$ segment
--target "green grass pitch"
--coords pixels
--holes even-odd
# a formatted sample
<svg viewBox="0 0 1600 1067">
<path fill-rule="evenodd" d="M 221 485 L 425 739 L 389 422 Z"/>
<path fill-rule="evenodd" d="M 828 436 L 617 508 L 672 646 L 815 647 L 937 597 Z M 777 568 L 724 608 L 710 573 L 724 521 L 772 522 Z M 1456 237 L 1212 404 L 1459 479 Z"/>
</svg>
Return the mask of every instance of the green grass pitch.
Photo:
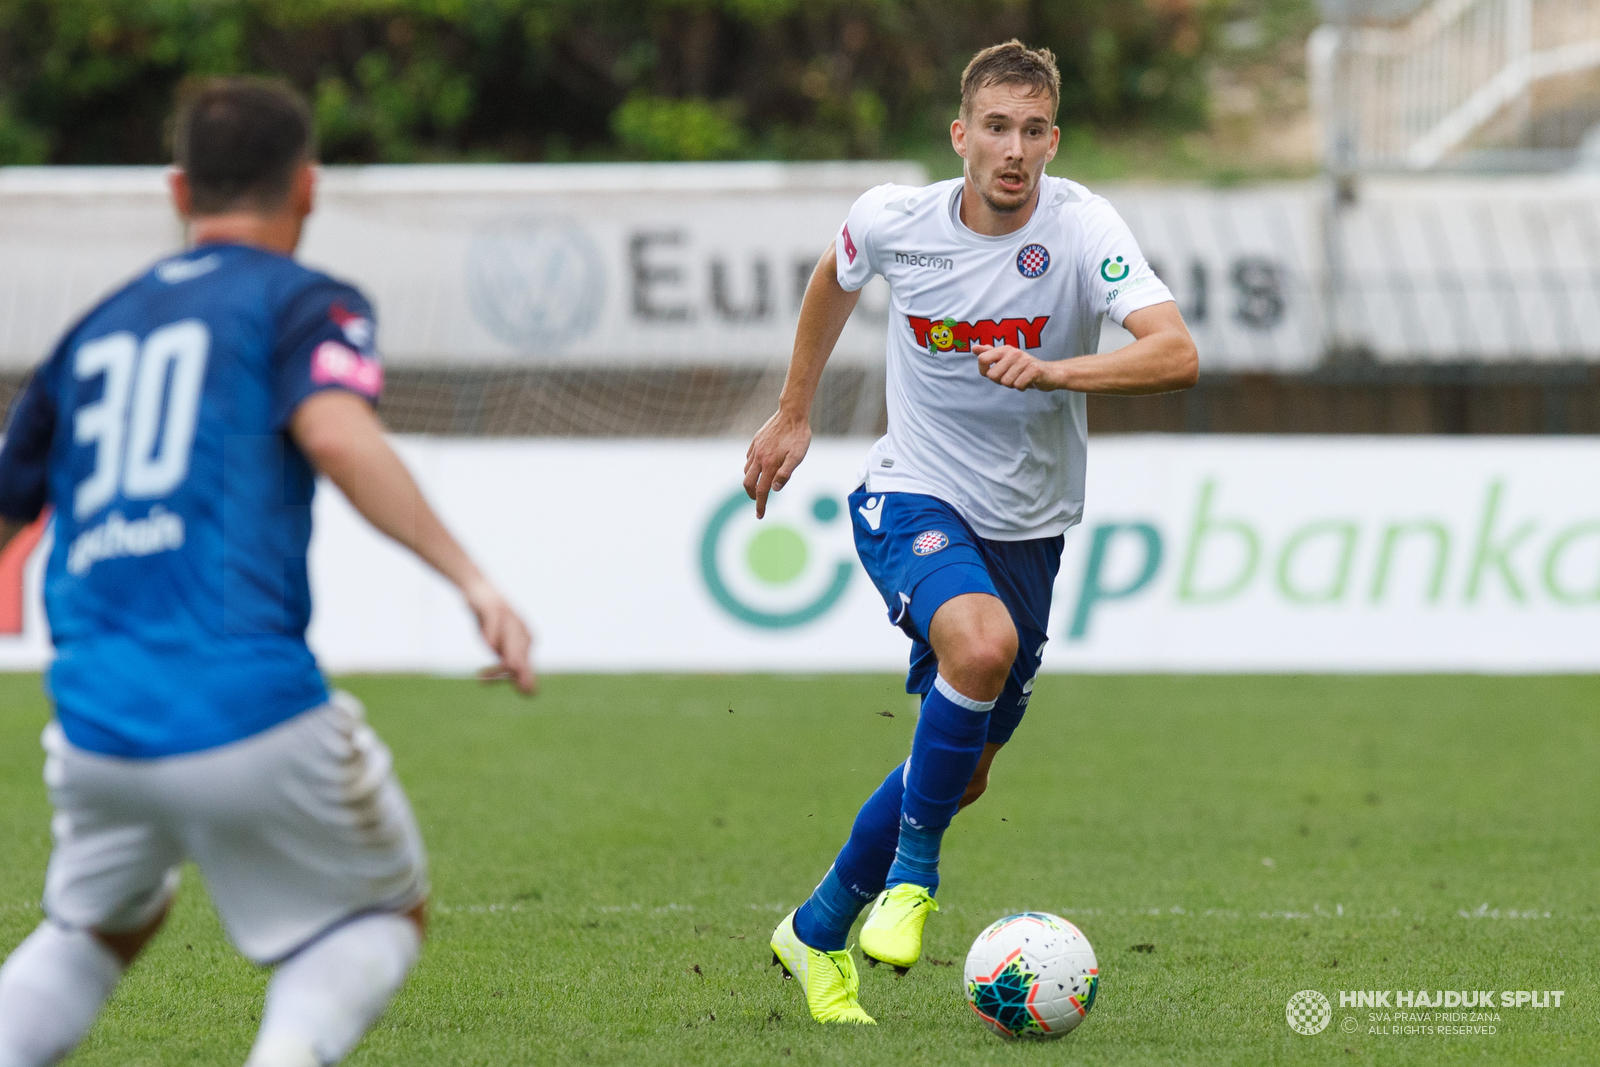
<svg viewBox="0 0 1600 1067">
<path fill-rule="evenodd" d="M 881 1025 L 861 1030 L 811 1024 L 796 989 L 769 966 L 768 932 L 822 875 L 861 800 L 907 751 L 916 716 L 896 677 L 556 677 L 535 703 L 464 681 L 365 676 L 346 680 L 392 747 L 430 845 L 435 889 L 432 938 L 406 990 L 349 1062 L 356 1065 L 683 1064 L 1273 1064 L 1592 1063 L 1600 1058 L 1600 678 L 1044 677 L 1017 740 L 999 757 L 990 794 L 958 818 L 947 840 L 941 912 L 930 920 L 924 960 L 908 977 L 864 969 L 861 1000 Z M 171 922 L 124 983 L 71 1067 L 240 1064 L 251 1041 L 266 977 L 234 957 L 192 871 Z M 1025 908 L 1058 911 L 1080 924 L 1098 950 L 1103 984 L 1094 1013 L 1060 1043 L 1010 1045 L 988 1034 L 966 1007 L 958 982 L 967 945 L 992 918 Z M 36 737 L 47 715 L 34 678 L 0 677 L 0 945 L 7 952 L 36 922 L 49 829 Z M 1339 989 L 1564 989 L 1561 1009 L 1502 1009 L 1494 1036 L 1371 1035 L 1365 1011 L 1338 1008 Z M 1286 1027 L 1287 997 L 1309 987 L 1334 999 L 1334 1025 L 1309 1038 Z"/>
</svg>

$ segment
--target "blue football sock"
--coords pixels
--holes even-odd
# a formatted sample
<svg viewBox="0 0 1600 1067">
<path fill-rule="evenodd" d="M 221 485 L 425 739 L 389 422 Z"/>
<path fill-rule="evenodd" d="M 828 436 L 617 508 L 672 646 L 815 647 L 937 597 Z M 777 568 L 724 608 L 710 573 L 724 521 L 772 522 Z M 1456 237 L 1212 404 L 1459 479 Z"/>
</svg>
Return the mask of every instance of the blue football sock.
<svg viewBox="0 0 1600 1067">
<path fill-rule="evenodd" d="M 916 826 L 904 815 L 901 820 L 896 853 L 891 869 L 891 875 L 886 881 L 890 884 L 911 883 L 935 891 L 939 883 L 938 865 L 944 828 L 930 829 Z"/>
<path fill-rule="evenodd" d="M 801 941 L 810 947 L 824 951 L 839 951 L 846 947 L 849 931 L 860 911 L 871 898 L 862 899 L 851 892 L 837 874 L 836 868 L 831 868 L 804 904 L 797 910 L 794 921 L 795 932 Z"/>
<path fill-rule="evenodd" d="M 826 951 L 841 951 L 847 944 L 849 931 L 862 908 L 881 892 L 896 852 L 904 791 L 904 763 L 894 769 L 862 807 L 853 826 L 851 836 L 820 885 L 796 913 L 794 924 L 797 936 L 808 946 Z"/>
<path fill-rule="evenodd" d="M 994 701 L 976 701 L 958 692 L 942 676 L 936 677 L 934 689 L 924 697 L 908 766 L 896 857 L 885 882 L 889 886 L 908 882 L 934 891 L 938 886 L 937 864 L 942 835 L 955 814 L 982 755 Z"/>
</svg>

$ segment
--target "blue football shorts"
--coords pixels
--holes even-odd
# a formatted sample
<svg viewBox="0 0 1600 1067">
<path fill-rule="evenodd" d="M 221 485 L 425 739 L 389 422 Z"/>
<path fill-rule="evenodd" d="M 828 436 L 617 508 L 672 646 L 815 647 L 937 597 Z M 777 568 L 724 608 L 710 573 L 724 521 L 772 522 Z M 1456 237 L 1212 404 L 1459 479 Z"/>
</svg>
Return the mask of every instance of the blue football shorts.
<svg viewBox="0 0 1600 1067">
<path fill-rule="evenodd" d="M 1002 744 L 1010 739 L 1026 709 L 1045 646 L 1054 584 L 1059 570 L 1064 540 L 1063 535 L 1020 541 L 1000 541 L 981 538 L 951 505 L 931 496 L 903 492 L 871 494 L 859 487 L 849 498 L 856 548 L 865 569 L 886 603 L 890 622 L 900 627 L 913 641 L 906 692 L 926 696 L 937 677 L 937 659 L 928 639 L 928 628 L 939 607 L 956 596 L 983 592 L 1002 600 L 1018 632 L 1019 650 L 1004 689 L 991 714 L 987 742 Z"/>
</svg>

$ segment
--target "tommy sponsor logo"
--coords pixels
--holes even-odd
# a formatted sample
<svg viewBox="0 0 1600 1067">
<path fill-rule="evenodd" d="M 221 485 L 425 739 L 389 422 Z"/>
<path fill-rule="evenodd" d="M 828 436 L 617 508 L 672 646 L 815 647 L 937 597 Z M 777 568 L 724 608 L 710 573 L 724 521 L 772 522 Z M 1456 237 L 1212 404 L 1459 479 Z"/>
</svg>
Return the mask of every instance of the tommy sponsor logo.
<svg viewBox="0 0 1600 1067">
<path fill-rule="evenodd" d="M 948 271 L 953 270 L 954 263 L 952 259 L 947 257 L 915 252 L 897 252 L 894 255 L 896 263 L 922 268 Z"/>
<path fill-rule="evenodd" d="M 329 340 L 321 343 L 313 352 L 311 363 L 311 380 L 318 385 L 330 384 L 342 386 L 369 397 L 377 397 L 382 390 L 383 370 L 377 359 L 367 357 L 340 342 Z"/>
<path fill-rule="evenodd" d="M 907 320 L 919 346 L 939 351 L 969 352 L 972 344 L 1009 345 L 1020 348 L 1033 349 L 1041 347 L 1042 332 L 1049 319 L 1048 315 L 1030 319 L 1017 317 L 997 320 L 981 320 L 971 323 L 958 321 L 952 318 L 933 319 L 907 315 Z"/>
<path fill-rule="evenodd" d="M 948 546 L 950 540 L 943 532 L 933 530 L 920 533 L 915 539 L 912 546 L 913 553 L 920 556 L 926 556 L 937 552 Z"/>
<path fill-rule="evenodd" d="M 852 264 L 857 257 L 857 251 L 846 223 L 842 230 L 843 243 L 847 258 L 847 263 Z"/>
</svg>

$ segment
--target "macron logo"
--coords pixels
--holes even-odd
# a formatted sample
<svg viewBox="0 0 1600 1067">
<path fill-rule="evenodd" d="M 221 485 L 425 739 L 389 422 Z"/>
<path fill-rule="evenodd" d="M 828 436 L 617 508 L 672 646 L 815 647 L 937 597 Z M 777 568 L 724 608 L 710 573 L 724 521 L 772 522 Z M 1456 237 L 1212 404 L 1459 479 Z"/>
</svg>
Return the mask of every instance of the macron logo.
<svg viewBox="0 0 1600 1067">
<path fill-rule="evenodd" d="M 859 512 L 873 531 L 877 531 L 880 527 L 884 497 L 880 496 L 866 500 L 864 505 L 858 508 Z"/>
<path fill-rule="evenodd" d="M 156 275 L 162 281 L 168 284 L 177 284 L 200 277 L 217 268 L 221 264 L 218 255 L 212 254 L 195 260 L 175 259 L 164 262 L 156 267 Z"/>
<path fill-rule="evenodd" d="M 844 247 L 847 257 L 847 262 L 852 265 L 857 255 L 857 250 L 854 244 L 847 225 L 843 227 L 842 234 Z"/>
</svg>

